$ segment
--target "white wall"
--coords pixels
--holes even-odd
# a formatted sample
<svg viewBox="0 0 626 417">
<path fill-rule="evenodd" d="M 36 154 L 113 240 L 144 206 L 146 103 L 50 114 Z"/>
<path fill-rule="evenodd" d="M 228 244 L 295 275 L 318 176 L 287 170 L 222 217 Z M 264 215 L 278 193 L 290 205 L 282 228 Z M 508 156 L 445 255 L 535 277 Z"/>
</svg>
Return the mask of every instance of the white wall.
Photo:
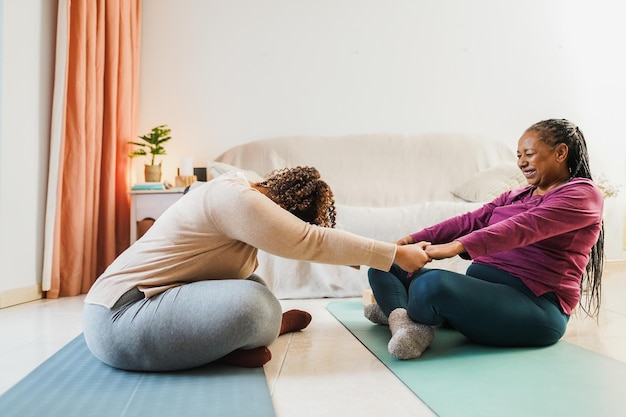
<svg viewBox="0 0 626 417">
<path fill-rule="evenodd" d="M 11 300 L 37 297 L 41 274 L 43 246 L 43 226 L 48 158 L 48 142 L 50 122 L 50 107 L 52 84 L 52 68 L 55 33 L 56 2 L 47 0 L 0 0 L 0 21 L 1 25 L 0 44 L 1 59 L 0 64 L 0 217 L 0 307 Z"/>
<path fill-rule="evenodd" d="M 626 30 L 620 20 L 625 10 L 619 1 L 531 1 L 518 4 L 498 1 L 350 0 L 229 0 L 151 0 L 143 2 L 142 62 L 139 134 L 162 122 L 170 125 L 175 135 L 165 162 L 171 180 L 181 155 L 194 155 L 198 166 L 233 145 L 263 137 L 296 134 L 331 135 L 364 132 L 392 132 L 457 131 L 489 134 L 514 144 L 522 130 L 531 123 L 547 117 L 566 117 L 576 121 L 587 135 L 595 171 L 623 185 L 626 154 L 622 126 L 626 112 L 626 66 L 622 44 Z M 0 305 L 6 296 L 30 296 L 40 281 L 56 10 L 56 0 L 0 0 Z M 607 200 L 607 247 L 610 258 L 626 258 L 621 249 L 626 185 L 617 199 Z"/>
<path fill-rule="evenodd" d="M 298 134 L 340 135 L 353 133 L 451 131 L 481 133 L 500 138 L 515 147 L 520 133 L 533 122 L 559 116 L 576 122 L 587 136 L 595 175 L 604 175 L 614 184 L 624 184 L 626 155 L 623 124 L 626 107 L 626 62 L 623 45 L 626 29 L 622 22 L 626 7 L 618 0 L 585 1 L 581 0 L 506 2 L 495 0 L 389 0 L 306 0 L 224 1 L 165 0 L 143 2 L 142 54 L 139 133 L 144 133 L 157 124 L 167 123 L 174 131 L 164 163 L 165 177 L 172 181 L 182 155 L 195 155 L 195 166 L 201 166 L 231 146 L 264 137 Z M 623 258 L 622 241 L 626 186 L 618 198 L 607 200 L 607 249 L 611 258 Z"/>
</svg>

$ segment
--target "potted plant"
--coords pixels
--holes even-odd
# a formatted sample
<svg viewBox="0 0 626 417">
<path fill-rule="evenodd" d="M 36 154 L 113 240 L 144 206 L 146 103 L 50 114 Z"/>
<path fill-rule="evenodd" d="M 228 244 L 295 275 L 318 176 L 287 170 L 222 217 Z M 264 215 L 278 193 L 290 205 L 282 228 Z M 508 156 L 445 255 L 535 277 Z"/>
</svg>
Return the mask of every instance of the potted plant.
<svg viewBox="0 0 626 417">
<path fill-rule="evenodd" d="M 128 156 L 132 158 L 140 156 L 146 156 L 151 155 L 150 164 L 145 164 L 144 174 L 145 174 L 145 182 L 160 182 L 161 178 L 161 161 L 157 166 L 156 161 L 156 155 L 166 155 L 166 151 L 163 144 L 171 139 L 170 135 L 171 131 L 166 125 L 160 125 L 155 127 L 148 133 L 138 137 L 144 142 L 130 141 L 128 143 L 140 147 L 132 151 Z"/>
</svg>

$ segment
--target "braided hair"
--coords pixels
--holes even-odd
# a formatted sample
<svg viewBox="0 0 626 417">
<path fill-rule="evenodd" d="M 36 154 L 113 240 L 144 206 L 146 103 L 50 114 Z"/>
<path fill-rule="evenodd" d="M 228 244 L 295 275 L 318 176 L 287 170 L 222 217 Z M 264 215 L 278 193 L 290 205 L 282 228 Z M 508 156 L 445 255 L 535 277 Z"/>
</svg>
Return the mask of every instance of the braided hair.
<svg viewBox="0 0 626 417">
<path fill-rule="evenodd" d="M 294 168 L 285 168 L 271 172 L 267 179 L 256 184 L 267 188 L 270 199 L 302 220 L 315 225 L 334 228 L 336 223 L 336 212 L 332 190 L 327 183 L 320 179 L 320 175 L 316 168 L 299 166 Z"/>
<path fill-rule="evenodd" d="M 586 142 L 582 132 L 576 125 L 565 119 L 548 119 L 534 124 L 526 130 L 535 132 L 540 140 L 552 147 L 564 143 L 568 148 L 567 164 L 571 178 L 575 177 L 592 179 Z M 580 305 L 584 312 L 591 317 L 598 317 L 601 300 L 601 279 L 603 271 L 604 255 L 604 221 L 602 223 L 598 239 L 591 250 L 589 261 L 583 274 L 580 285 L 581 295 L 589 296 Z"/>
</svg>

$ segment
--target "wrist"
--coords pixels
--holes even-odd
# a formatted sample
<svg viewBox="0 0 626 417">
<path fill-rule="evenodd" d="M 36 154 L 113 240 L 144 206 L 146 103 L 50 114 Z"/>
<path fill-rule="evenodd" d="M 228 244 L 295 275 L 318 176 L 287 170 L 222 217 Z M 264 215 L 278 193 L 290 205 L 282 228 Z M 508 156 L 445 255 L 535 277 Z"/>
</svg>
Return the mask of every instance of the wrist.
<svg viewBox="0 0 626 417">
<path fill-rule="evenodd" d="M 451 242 L 454 245 L 453 248 L 457 255 L 461 254 L 461 253 L 465 252 L 465 248 L 461 241 L 457 241 L 459 240 L 455 240 Z"/>
</svg>

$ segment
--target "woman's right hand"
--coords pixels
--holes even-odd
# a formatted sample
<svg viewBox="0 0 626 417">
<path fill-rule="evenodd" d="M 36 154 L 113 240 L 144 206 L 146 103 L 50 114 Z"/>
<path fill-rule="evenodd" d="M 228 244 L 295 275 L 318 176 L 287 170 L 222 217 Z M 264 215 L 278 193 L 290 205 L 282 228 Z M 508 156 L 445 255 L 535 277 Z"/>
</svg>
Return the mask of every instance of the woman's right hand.
<svg viewBox="0 0 626 417">
<path fill-rule="evenodd" d="M 419 242 L 415 244 L 406 244 L 402 245 L 398 244 L 394 261 L 399 267 L 408 272 L 414 272 L 422 268 L 426 264 L 432 260 L 425 250 L 425 249 L 431 242 Z"/>
</svg>

